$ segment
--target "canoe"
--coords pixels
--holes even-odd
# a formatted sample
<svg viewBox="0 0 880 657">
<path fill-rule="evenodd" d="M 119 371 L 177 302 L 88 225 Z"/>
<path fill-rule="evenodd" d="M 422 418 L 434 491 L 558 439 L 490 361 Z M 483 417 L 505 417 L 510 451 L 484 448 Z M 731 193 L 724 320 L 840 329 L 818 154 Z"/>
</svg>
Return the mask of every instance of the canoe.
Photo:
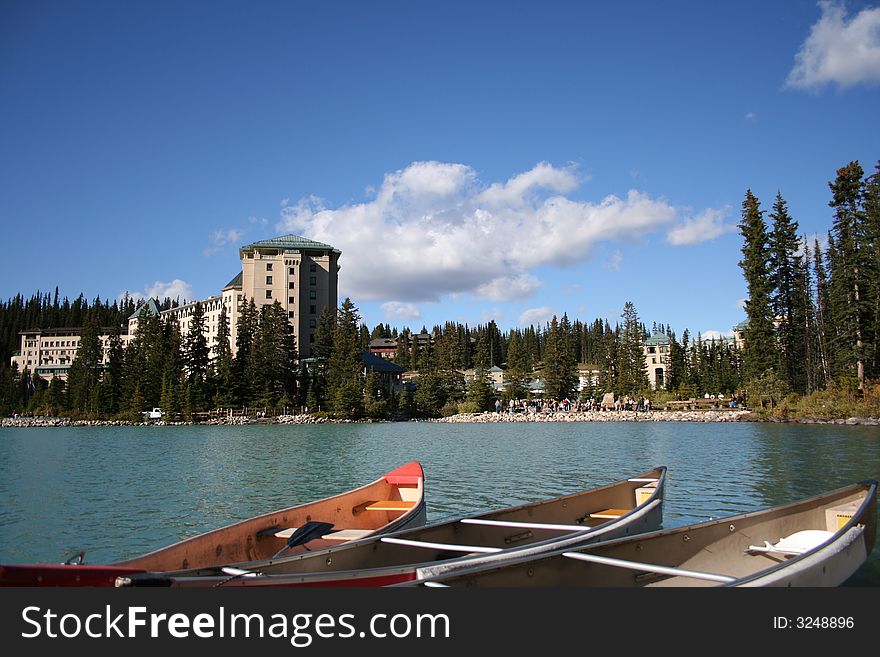
<svg viewBox="0 0 880 657">
<path fill-rule="evenodd" d="M 343 545 L 250 564 L 230 564 L 225 567 L 120 577 L 117 586 L 169 586 L 192 587 L 219 586 L 382 586 L 415 579 L 418 568 L 438 563 L 453 567 L 504 559 L 511 554 L 538 554 L 561 547 L 573 548 L 593 542 L 657 529 L 662 521 L 662 503 L 667 468 L 659 467 L 644 474 L 607 485 L 547 500 L 524 504 L 475 516 L 359 540 Z"/>
<path fill-rule="evenodd" d="M 865 561 L 873 548 L 876 531 L 876 481 L 867 481 L 793 503 L 729 517 L 607 542 L 575 550 L 559 550 L 536 559 L 514 559 L 498 567 L 465 569 L 444 572 L 442 567 L 420 569 L 418 585 L 427 586 L 518 587 L 670 587 L 725 586 L 729 587 L 838 586 L 850 577 Z"/>
<path fill-rule="evenodd" d="M 392 532 L 423 525 L 426 519 L 426 507 L 424 497 L 424 473 L 420 463 L 413 461 L 389 472 L 373 482 L 353 490 L 320 500 L 271 512 L 196 536 L 143 555 L 108 565 L 66 564 L 0 565 L 0 586 L 113 586 L 117 577 L 142 572 L 154 572 L 215 566 L 233 562 L 248 562 L 324 548 L 375 534 Z"/>
</svg>

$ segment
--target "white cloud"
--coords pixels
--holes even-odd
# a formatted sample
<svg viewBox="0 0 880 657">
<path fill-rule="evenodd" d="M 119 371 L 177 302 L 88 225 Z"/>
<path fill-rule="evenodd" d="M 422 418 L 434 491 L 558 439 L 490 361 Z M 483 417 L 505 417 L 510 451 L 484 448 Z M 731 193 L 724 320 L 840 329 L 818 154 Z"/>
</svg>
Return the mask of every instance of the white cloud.
<svg viewBox="0 0 880 657">
<path fill-rule="evenodd" d="M 745 310 L 746 306 L 746 301 L 748 301 L 744 298 L 737 300 L 737 301 L 735 305 L 736 308 L 741 310 Z"/>
<path fill-rule="evenodd" d="M 148 298 L 157 298 L 160 302 L 167 297 L 174 299 L 180 299 L 181 301 L 194 300 L 194 297 L 192 285 L 179 279 L 175 279 L 170 282 L 165 282 L 157 281 L 151 285 L 144 285 L 144 293 L 136 291 L 132 292 L 127 290 L 120 292 L 117 296 L 117 301 L 121 301 L 127 296 L 137 302 L 141 302 Z"/>
<path fill-rule="evenodd" d="M 555 311 L 549 307 L 545 306 L 541 307 L 528 309 L 521 314 L 519 318 L 519 324 L 524 326 L 535 325 L 541 325 L 550 322 Z"/>
<path fill-rule="evenodd" d="M 753 122 L 757 120 L 757 115 L 753 112 L 750 111 L 745 114 L 745 119 Z"/>
<path fill-rule="evenodd" d="M 246 230 L 235 228 L 230 229 L 219 229 L 212 232 L 209 238 L 211 244 L 202 251 L 205 256 L 209 256 L 218 252 L 225 246 L 229 244 L 240 244 Z"/>
<path fill-rule="evenodd" d="M 480 295 L 497 302 L 522 298 L 538 286 L 531 269 L 541 266 L 564 266 L 588 259 L 599 242 L 622 241 L 671 225 L 677 218 L 677 208 L 633 189 L 623 198 L 611 195 L 598 202 L 576 201 L 563 195 L 574 190 L 580 180 L 572 166 L 557 168 L 544 162 L 501 183 L 481 184 L 475 171 L 466 165 L 435 162 L 416 162 L 397 172 L 386 174 L 372 201 L 328 209 L 320 198 L 310 197 L 283 208 L 278 230 L 300 234 L 342 249 L 344 276 L 339 279 L 345 295 L 365 300 L 434 301 L 447 294 L 464 293 Z"/>
<path fill-rule="evenodd" d="M 160 301 L 167 297 L 173 299 L 190 300 L 194 299 L 193 289 L 191 285 L 179 279 L 174 279 L 172 282 L 165 282 L 157 281 L 151 286 L 145 286 L 145 296 L 157 298 Z"/>
<path fill-rule="evenodd" d="M 726 215 L 726 210 L 708 209 L 699 215 L 684 221 L 667 232 L 667 241 L 674 246 L 689 245 L 696 244 L 711 240 L 736 230 L 736 226 L 732 224 L 726 224 L 722 221 Z"/>
<path fill-rule="evenodd" d="M 476 288 L 474 292 L 476 296 L 495 301 L 506 301 L 527 299 L 541 286 L 541 282 L 535 277 L 529 274 L 522 274 L 514 276 L 497 278 Z"/>
<path fill-rule="evenodd" d="M 381 307 L 386 319 L 397 319 L 405 321 L 412 321 L 421 319 L 421 312 L 417 305 L 411 303 L 391 302 L 385 302 Z"/>
<path fill-rule="evenodd" d="M 812 26 L 810 34 L 795 56 L 795 65 L 786 79 L 785 86 L 790 88 L 816 91 L 827 84 L 836 83 L 841 90 L 861 83 L 870 84 L 880 82 L 880 7 L 866 7 L 848 21 L 846 9 L 840 2 L 823 1 L 819 3 L 822 13 L 820 19 Z"/>
<path fill-rule="evenodd" d="M 623 254 L 617 249 L 602 266 L 607 270 L 612 271 L 620 271 L 623 260 Z"/>
</svg>

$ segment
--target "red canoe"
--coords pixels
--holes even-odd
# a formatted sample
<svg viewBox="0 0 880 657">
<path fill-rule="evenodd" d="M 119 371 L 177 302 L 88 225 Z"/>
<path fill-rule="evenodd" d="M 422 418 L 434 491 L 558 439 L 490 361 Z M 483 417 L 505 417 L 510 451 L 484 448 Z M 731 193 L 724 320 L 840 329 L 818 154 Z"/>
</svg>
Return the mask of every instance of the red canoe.
<svg viewBox="0 0 880 657">
<path fill-rule="evenodd" d="M 332 497 L 268 513 L 193 537 L 138 557 L 107 565 L 77 564 L 42 564 L 0 565 L 0 586 L 75 586 L 112 587 L 117 577 L 147 572 L 160 572 L 256 561 L 293 555 L 309 550 L 318 550 L 376 534 L 384 534 L 423 525 L 426 519 L 424 495 L 424 474 L 420 463 L 413 461 L 389 472 L 370 484 Z"/>
</svg>

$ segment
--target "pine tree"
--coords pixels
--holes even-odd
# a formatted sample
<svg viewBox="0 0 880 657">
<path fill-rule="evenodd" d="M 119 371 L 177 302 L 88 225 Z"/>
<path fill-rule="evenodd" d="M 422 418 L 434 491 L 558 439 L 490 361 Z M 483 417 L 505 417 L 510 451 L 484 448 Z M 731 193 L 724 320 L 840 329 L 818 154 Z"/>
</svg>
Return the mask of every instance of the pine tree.
<svg viewBox="0 0 880 657">
<path fill-rule="evenodd" d="M 681 345 L 677 340 L 674 333 L 669 334 L 670 341 L 669 364 L 666 382 L 666 389 L 671 392 L 680 389 L 686 378 L 686 346 Z"/>
<path fill-rule="evenodd" d="M 827 386 L 834 374 L 831 368 L 832 358 L 830 353 L 829 338 L 830 305 L 828 281 L 823 261 L 822 250 L 816 237 L 814 242 L 813 255 L 813 266 L 816 285 L 816 335 L 818 370 L 817 375 L 817 387 L 822 388 Z"/>
<path fill-rule="evenodd" d="M 780 192 L 769 215 L 773 223 L 768 239 L 769 258 L 768 265 L 772 289 L 770 296 L 771 312 L 777 323 L 776 330 L 778 349 L 776 368 L 788 388 L 800 393 L 806 392 L 805 315 L 804 298 L 801 292 L 803 281 L 799 275 L 803 265 L 803 256 L 798 254 L 799 244 L 797 236 L 798 225 L 789 214 L 786 202 Z"/>
<path fill-rule="evenodd" d="M 229 321 L 224 304 L 219 315 L 216 341 L 213 352 L 213 359 L 211 364 L 212 376 L 215 383 L 216 394 L 213 401 L 215 406 L 221 408 L 229 408 L 233 405 L 235 396 L 234 385 L 234 363 L 231 349 Z"/>
<path fill-rule="evenodd" d="M 329 362 L 328 379 L 328 397 L 331 409 L 335 413 L 343 417 L 356 417 L 361 414 L 363 406 L 363 391 L 364 387 L 358 326 L 360 318 L 357 309 L 349 298 L 346 298 L 338 312 L 333 344 L 333 352 Z"/>
<path fill-rule="evenodd" d="M 555 314 L 551 320 L 549 328 L 545 333 L 543 361 L 544 367 L 545 396 L 550 399 L 561 400 L 574 397 L 578 379 L 575 360 L 571 348 L 570 337 L 561 326 Z"/>
<path fill-rule="evenodd" d="M 90 317 L 83 327 L 80 337 L 80 345 L 69 372 L 68 383 L 71 409 L 74 413 L 89 416 L 95 416 L 98 411 L 94 404 L 102 370 L 102 349 L 99 338 L 100 328 L 96 317 Z"/>
<path fill-rule="evenodd" d="M 742 219 L 739 226 L 744 242 L 742 249 L 743 257 L 740 263 L 747 284 L 748 296 L 745 303 L 748 324 L 744 332 L 744 376 L 747 381 L 762 376 L 766 371 L 774 368 L 776 364 L 776 342 L 770 302 L 770 296 L 773 288 L 768 267 L 770 257 L 767 232 L 759 200 L 748 189 L 742 208 Z"/>
<path fill-rule="evenodd" d="M 870 348 L 866 353 L 867 357 L 866 368 L 869 376 L 876 377 L 880 376 L 880 161 L 878 161 L 875 173 L 866 179 L 864 190 L 864 209 L 867 233 L 869 240 L 869 250 L 867 259 L 870 269 L 868 279 L 868 301 L 869 324 L 868 328 Z"/>
<path fill-rule="evenodd" d="M 193 382 L 198 381 L 202 382 L 206 379 L 210 360 L 210 351 L 206 336 L 206 321 L 203 307 L 200 302 L 195 302 L 190 316 L 188 330 L 183 342 L 183 350 L 184 362 L 189 380 Z"/>
<path fill-rule="evenodd" d="M 643 334 L 635 307 L 631 301 L 626 301 L 622 315 L 624 322 L 620 336 L 620 345 L 618 354 L 619 362 L 619 378 L 617 391 L 621 394 L 635 394 L 649 386 L 643 347 Z"/>
<path fill-rule="evenodd" d="M 125 372 L 125 351 L 118 326 L 114 327 L 110 334 L 108 342 L 108 354 L 107 363 L 102 382 L 105 392 L 103 413 L 113 417 L 124 408 Z"/>
<path fill-rule="evenodd" d="M 869 253 L 870 236 L 864 210 L 862 206 L 864 187 L 862 179 L 863 171 L 859 163 L 854 161 L 838 170 L 836 180 L 828 184 L 833 194 L 829 204 L 835 211 L 832 229 L 835 249 L 829 251 L 831 269 L 830 292 L 832 315 L 835 327 L 835 351 L 841 371 L 856 376 L 860 392 L 864 395 L 866 370 L 866 357 L 873 347 L 867 342 L 871 308 L 868 282 L 871 272 Z"/>
<path fill-rule="evenodd" d="M 238 405 L 247 406 L 252 404 L 255 396 L 252 365 L 254 346 L 257 332 L 259 327 L 256 307 L 253 300 L 242 299 L 239 309 L 239 317 L 236 335 L 236 353 L 233 367 L 235 386 L 235 400 Z"/>
</svg>

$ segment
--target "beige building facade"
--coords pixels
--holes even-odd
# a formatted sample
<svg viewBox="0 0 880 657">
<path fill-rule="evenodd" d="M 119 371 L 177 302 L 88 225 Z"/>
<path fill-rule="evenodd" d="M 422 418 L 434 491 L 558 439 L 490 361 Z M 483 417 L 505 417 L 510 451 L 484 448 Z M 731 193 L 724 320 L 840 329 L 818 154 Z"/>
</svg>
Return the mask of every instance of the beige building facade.
<svg viewBox="0 0 880 657">
<path fill-rule="evenodd" d="M 319 315 L 325 308 L 336 309 L 340 250 L 293 234 L 252 243 L 239 249 L 242 271 L 225 285 L 218 295 L 160 312 L 155 300 L 147 299 L 128 320 L 127 332 L 123 328 L 121 338 L 126 347 L 135 335 L 139 319 L 146 313 L 169 316 L 177 322 L 182 336 L 188 332 L 196 303 L 201 303 L 205 319 L 205 332 L 211 356 L 215 354 L 222 310 L 225 308 L 230 334 L 230 348 L 235 354 L 240 305 L 253 299 L 257 308 L 279 302 L 292 326 L 300 359 L 310 357 Z M 10 360 L 21 370 L 27 369 L 44 378 L 60 377 L 64 380 L 79 348 L 80 327 L 60 329 L 34 329 L 21 332 L 21 348 Z M 103 353 L 102 362 L 106 363 L 110 337 L 108 328 L 100 337 Z"/>
</svg>

